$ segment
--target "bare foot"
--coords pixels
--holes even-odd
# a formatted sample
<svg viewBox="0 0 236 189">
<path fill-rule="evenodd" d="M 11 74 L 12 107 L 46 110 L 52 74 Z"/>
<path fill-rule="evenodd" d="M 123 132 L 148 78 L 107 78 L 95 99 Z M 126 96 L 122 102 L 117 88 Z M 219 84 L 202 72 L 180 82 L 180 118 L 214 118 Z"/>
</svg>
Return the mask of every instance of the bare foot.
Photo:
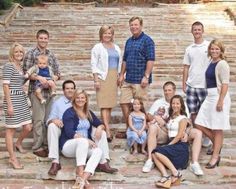
<svg viewBox="0 0 236 189">
<path fill-rule="evenodd" d="M 16 151 L 17 151 L 23 154 L 27 153 L 28 152 L 24 149 L 23 149 L 22 145 L 19 145 L 15 144 Z"/>
<path fill-rule="evenodd" d="M 136 151 L 135 149 L 132 153 L 133 155 L 137 155 L 138 153 L 137 149 Z"/>
<path fill-rule="evenodd" d="M 143 150 L 140 152 L 146 156 L 149 154 L 144 150 Z"/>
<path fill-rule="evenodd" d="M 19 160 L 15 158 L 13 159 L 9 159 L 9 164 L 15 169 L 23 169 L 23 165 L 19 163 L 21 162 L 17 161 Z"/>
</svg>

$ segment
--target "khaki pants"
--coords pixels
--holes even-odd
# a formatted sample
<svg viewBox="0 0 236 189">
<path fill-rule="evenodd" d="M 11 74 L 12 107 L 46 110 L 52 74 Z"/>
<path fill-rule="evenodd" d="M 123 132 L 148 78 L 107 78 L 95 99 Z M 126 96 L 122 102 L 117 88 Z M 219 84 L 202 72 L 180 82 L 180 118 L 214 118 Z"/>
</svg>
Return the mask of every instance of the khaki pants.
<svg viewBox="0 0 236 189">
<path fill-rule="evenodd" d="M 38 98 L 32 93 L 31 92 L 30 97 L 32 105 L 32 111 L 33 129 L 33 137 L 34 141 L 33 143 L 32 150 L 38 150 L 38 149 L 47 145 L 47 139 L 46 124 L 45 124 L 47 119 L 50 112 L 51 107 L 53 100 L 53 98 L 48 98 L 46 104 L 41 104 Z"/>
</svg>

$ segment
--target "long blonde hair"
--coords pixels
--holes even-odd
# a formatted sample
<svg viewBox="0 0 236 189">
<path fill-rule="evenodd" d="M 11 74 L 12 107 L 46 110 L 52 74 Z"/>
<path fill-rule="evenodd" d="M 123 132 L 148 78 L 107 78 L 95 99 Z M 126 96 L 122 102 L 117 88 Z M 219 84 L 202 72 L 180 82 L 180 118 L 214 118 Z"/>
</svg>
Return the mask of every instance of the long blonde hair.
<svg viewBox="0 0 236 189">
<path fill-rule="evenodd" d="M 10 48 L 9 53 L 9 60 L 10 62 L 14 62 L 14 51 L 16 47 L 19 47 L 20 49 L 23 53 L 23 58 L 25 54 L 25 52 L 24 47 L 20 44 L 16 42 L 14 42 Z"/>
<path fill-rule="evenodd" d="M 87 93 L 83 90 L 79 89 L 77 89 L 74 93 L 73 97 L 72 98 L 72 106 L 76 111 L 77 109 L 76 103 L 75 100 L 76 102 L 76 97 L 80 95 L 81 94 L 83 94 L 85 96 L 86 100 L 86 102 L 83 108 L 83 112 L 86 116 L 88 119 L 92 121 L 92 117 L 90 112 L 89 109 L 89 97 Z"/>
</svg>

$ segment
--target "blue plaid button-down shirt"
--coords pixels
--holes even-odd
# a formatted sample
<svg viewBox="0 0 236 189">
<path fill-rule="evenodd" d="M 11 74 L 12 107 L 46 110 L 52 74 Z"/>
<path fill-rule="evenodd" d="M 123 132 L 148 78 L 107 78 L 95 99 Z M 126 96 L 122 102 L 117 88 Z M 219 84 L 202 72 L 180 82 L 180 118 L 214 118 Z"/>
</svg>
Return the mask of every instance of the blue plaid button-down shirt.
<svg viewBox="0 0 236 189">
<path fill-rule="evenodd" d="M 126 63 L 126 77 L 125 81 L 129 83 L 138 84 L 140 84 L 143 77 L 145 73 L 147 61 L 155 61 L 155 45 L 153 40 L 147 35 L 142 32 L 138 38 L 130 37 L 127 41 L 125 47 L 124 55 L 123 59 Z M 152 82 L 152 78 L 150 75 L 149 82 L 150 83 Z"/>
</svg>

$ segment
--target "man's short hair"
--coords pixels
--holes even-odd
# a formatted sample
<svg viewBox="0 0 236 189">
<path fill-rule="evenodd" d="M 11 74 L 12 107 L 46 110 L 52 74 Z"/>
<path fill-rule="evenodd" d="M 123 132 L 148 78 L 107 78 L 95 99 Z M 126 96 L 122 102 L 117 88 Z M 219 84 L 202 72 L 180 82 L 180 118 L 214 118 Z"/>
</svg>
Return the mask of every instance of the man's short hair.
<svg viewBox="0 0 236 189">
<path fill-rule="evenodd" d="M 139 20 L 140 25 L 142 26 L 143 24 L 143 19 L 141 17 L 136 16 L 132 17 L 129 21 L 129 24 L 135 20 Z"/>
<path fill-rule="evenodd" d="M 174 82 L 170 81 L 166 81 L 168 82 L 165 82 L 163 86 L 163 91 L 165 87 L 169 85 L 171 85 L 172 86 L 174 90 L 176 90 L 176 86 Z"/>
<path fill-rule="evenodd" d="M 74 89 L 76 89 L 76 86 L 74 81 L 72 80 L 65 80 L 62 85 L 62 89 L 64 90 L 65 89 L 65 85 L 71 83 L 74 85 Z"/>
<path fill-rule="evenodd" d="M 193 28 L 193 26 L 202 26 L 203 31 L 204 30 L 204 26 L 201 22 L 197 21 L 193 23 L 191 27 L 191 31 Z"/>
<path fill-rule="evenodd" d="M 45 34 L 48 36 L 49 39 L 49 32 L 47 30 L 43 29 L 40 30 L 39 29 L 36 35 L 36 39 L 37 38 L 40 36 L 38 35 Z"/>
</svg>

